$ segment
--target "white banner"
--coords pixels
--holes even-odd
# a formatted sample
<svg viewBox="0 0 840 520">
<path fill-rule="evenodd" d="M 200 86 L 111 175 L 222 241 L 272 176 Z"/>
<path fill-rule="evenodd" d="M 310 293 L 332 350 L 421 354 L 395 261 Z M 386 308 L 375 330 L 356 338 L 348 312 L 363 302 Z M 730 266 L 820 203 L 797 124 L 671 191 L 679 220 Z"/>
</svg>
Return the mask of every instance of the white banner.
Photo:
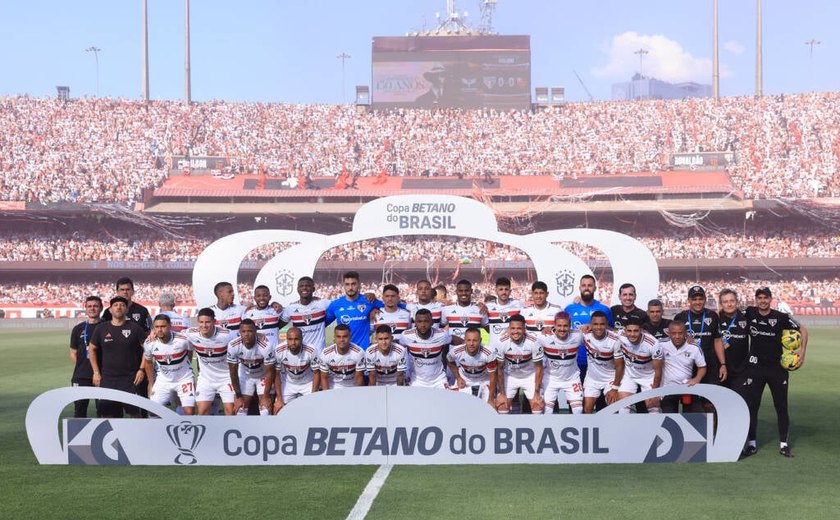
<svg viewBox="0 0 840 520">
<path fill-rule="evenodd" d="M 336 246 L 381 237 L 408 235 L 440 235 L 466 237 L 490 241 L 518 248 L 531 258 L 538 278 L 548 284 L 550 302 L 563 306 L 573 302 L 578 293 L 579 278 L 593 273 L 586 263 L 574 254 L 551 242 L 575 242 L 599 248 L 607 257 L 613 269 L 614 288 L 611 303 L 618 303 L 618 286 L 626 281 L 636 286 L 638 301 L 644 302 L 658 297 L 659 273 L 656 260 L 644 244 L 626 235 L 610 231 L 593 229 L 565 229 L 527 235 L 518 235 L 499 231 L 494 212 L 487 206 L 470 198 L 442 195 L 406 195 L 381 198 L 367 203 L 356 212 L 352 232 L 329 235 L 277 229 L 241 232 L 218 239 L 205 249 L 196 261 L 193 273 L 193 286 L 198 306 L 209 306 L 217 302 L 212 290 L 216 282 L 227 281 L 236 284 L 239 265 L 251 249 L 275 242 L 298 242 L 268 261 L 258 274 L 254 284 L 269 287 L 275 300 L 285 305 L 299 299 L 296 290 L 297 280 L 304 276 L 312 277 L 318 260 L 324 252 Z"/>
<path fill-rule="evenodd" d="M 144 398 L 114 390 L 86 387 L 62 388 L 46 392 L 31 402 L 25 423 L 32 448 L 40 464 L 227 465 L 416 464 L 438 464 L 728 462 L 737 460 L 746 437 L 749 419 L 746 404 L 737 394 L 720 386 L 700 385 L 692 387 L 673 386 L 636 394 L 592 415 L 499 415 L 483 401 L 469 395 L 451 391 L 400 387 L 370 387 L 320 392 L 294 400 L 275 417 L 181 416 Z M 66 405 L 82 398 L 110 399 L 140 406 L 161 417 L 150 419 L 65 419 L 62 440 L 55 425 Z M 685 393 L 706 397 L 717 407 L 718 431 L 714 434 L 711 414 L 617 414 L 618 409 L 650 397 Z"/>
</svg>

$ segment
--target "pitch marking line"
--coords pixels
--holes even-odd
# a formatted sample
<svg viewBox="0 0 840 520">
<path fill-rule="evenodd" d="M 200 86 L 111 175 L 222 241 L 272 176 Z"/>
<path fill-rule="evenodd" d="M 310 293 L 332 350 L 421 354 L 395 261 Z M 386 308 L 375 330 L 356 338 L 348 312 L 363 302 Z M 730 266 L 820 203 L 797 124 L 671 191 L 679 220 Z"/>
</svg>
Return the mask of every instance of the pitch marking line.
<svg viewBox="0 0 840 520">
<path fill-rule="evenodd" d="M 370 480 L 351 511 L 347 517 L 347 520 L 361 520 L 365 518 L 380 490 L 384 484 L 393 466 L 392 464 L 384 464 L 379 467 Z"/>
</svg>

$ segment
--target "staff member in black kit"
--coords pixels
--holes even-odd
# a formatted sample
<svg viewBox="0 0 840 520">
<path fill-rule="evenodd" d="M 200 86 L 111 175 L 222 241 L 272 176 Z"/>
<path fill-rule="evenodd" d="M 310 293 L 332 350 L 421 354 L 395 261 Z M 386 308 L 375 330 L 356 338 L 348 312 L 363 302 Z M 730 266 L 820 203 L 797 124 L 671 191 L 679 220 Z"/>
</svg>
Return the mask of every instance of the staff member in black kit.
<svg viewBox="0 0 840 520">
<path fill-rule="evenodd" d="M 771 308 L 772 294 L 768 287 L 761 287 L 755 293 L 756 307 L 747 307 L 745 312 L 750 338 L 750 362 L 753 363 L 747 385 L 749 396 L 747 402 L 750 413 L 750 422 L 747 445 L 742 452 L 743 457 L 757 453 L 756 434 L 758 413 L 765 385 L 769 386 L 777 416 L 781 455 L 790 458 L 794 456 L 788 444 L 790 424 L 788 408 L 789 373 L 781 366 L 780 361 L 783 349 L 781 341 L 782 332 L 788 329 L 799 330 L 802 337 L 799 353 L 800 359 L 797 368 L 801 367 L 804 361 L 808 337 L 807 329 L 795 321 L 787 314 Z"/>
<path fill-rule="evenodd" d="M 144 380 L 143 357 L 143 343 L 147 335 L 145 330 L 138 324 L 125 318 L 129 303 L 125 298 L 118 296 L 110 300 L 110 321 L 101 323 L 94 332 L 90 340 L 90 361 L 93 373 L 92 381 L 95 386 L 114 389 L 135 394 L 135 386 Z M 134 406 L 106 400 L 101 400 L 96 403 L 100 417 L 121 418 L 124 410 L 130 417 L 141 417 L 140 409 Z"/>
<path fill-rule="evenodd" d="M 74 364 L 74 369 L 71 381 L 73 386 L 84 386 L 89 387 L 94 386 L 92 379 L 93 373 L 89 358 L 90 354 L 89 347 L 90 340 L 95 329 L 101 322 L 100 316 L 103 306 L 102 300 L 97 296 L 88 296 L 84 304 L 86 319 L 72 328 L 70 339 L 70 357 Z M 87 417 L 87 412 L 89 403 L 88 399 L 75 401 L 74 417 L 79 418 Z"/>
</svg>

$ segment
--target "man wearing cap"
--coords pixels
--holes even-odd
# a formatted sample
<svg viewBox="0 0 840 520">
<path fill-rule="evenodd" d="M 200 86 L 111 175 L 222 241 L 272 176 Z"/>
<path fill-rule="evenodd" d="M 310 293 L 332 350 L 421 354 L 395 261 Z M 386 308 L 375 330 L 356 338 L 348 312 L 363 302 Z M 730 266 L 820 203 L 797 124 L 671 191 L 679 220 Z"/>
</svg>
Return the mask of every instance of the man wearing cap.
<svg viewBox="0 0 840 520">
<path fill-rule="evenodd" d="M 749 456 L 757 453 L 756 433 L 758 412 L 765 385 L 769 386 L 777 416 L 781 455 L 790 458 L 794 456 L 788 444 L 790 421 L 788 411 L 789 372 L 780 365 L 780 359 L 783 349 L 781 342 L 782 331 L 789 329 L 799 330 L 802 336 L 797 368 L 804 364 L 808 335 L 807 329 L 795 321 L 787 314 L 771 308 L 772 294 L 768 287 L 760 287 L 755 294 L 755 306 L 747 307 L 745 312 L 750 339 L 750 376 L 747 380 L 749 398 L 747 402 L 750 413 L 750 423 L 748 435 L 748 444 L 742 452 L 743 456 Z"/>
<path fill-rule="evenodd" d="M 93 373 L 92 381 L 95 386 L 120 390 L 131 394 L 135 394 L 135 385 L 139 385 L 145 378 L 143 355 L 143 344 L 147 334 L 143 327 L 133 321 L 129 321 L 126 316 L 129 306 L 128 300 L 120 295 L 110 300 L 110 321 L 102 323 L 92 332 L 89 345 L 90 355 L 89 359 Z M 98 400 L 97 409 L 100 417 L 111 418 L 122 418 L 123 411 L 133 417 L 142 417 L 139 407 L 112 401 Z"/>
<path fill-rule="evenodd" d="M 706 307 L 706 293 L 704 288 L 698 285 L 694 285 L 689 289 L 688 294 L 689 309 L 678 313 L 673 320 L 685 323 L 690 340 L 695 344 L 699 345 L 704 355 L 707 365 L 707 372 L 701 383 L 710 384 L 720 384 L 727 379 L 727 367 L 723 344 L 721 338 L 719 317 L 716 312 Z M 713 412 L 714 408 L 710 402 L 704 400 L 704 411 Z"/>
</svg>

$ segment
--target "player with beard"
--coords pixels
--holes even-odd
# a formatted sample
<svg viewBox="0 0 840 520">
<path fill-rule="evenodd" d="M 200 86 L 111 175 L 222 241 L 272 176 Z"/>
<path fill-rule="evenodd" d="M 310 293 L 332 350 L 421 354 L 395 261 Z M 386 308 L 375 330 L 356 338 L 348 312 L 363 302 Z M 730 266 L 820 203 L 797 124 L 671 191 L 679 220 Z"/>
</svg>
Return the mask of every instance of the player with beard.
<svg viewBox="0 0 840 520">
<path fill-rule="evenodd" d="M 747 385 L 750 397 L 747 401 L 750 413 L 750 425 L 748 435 L 748 443 L 743 452 L 744 457 L 755 454 L 757 450 L 756 438 L 757 418 L 765 385 L 769 386 L 777 416 L 777 421 L 780 443 L 780 454 L 789 458 L 795 456 L 788 445 L 790 424 L 788 408 L 789 372 L 780 365 L 780 360 L 783 350 L 781 339 L 782 331 L 790 329 L 800 331 L 802 337 L 797 368 L 804 363 L 809 331 L 787 314 L 771 308 L 772 294 L 768 287 L 760 287 L 755 294 L 756 307 L 747 307 L 745 312 L 750 338 L 750 356 L 754 363 L 750 370 L 751 382 Z"/>
<path fill-rule="evenodd" d="M 351 331 L 348 325 L 341 323 L 334 328 L 334 343 L 322 351 L 318 358 L 318 362 L 321 373 L 319 379 L 321 389 L 325 390 L 358 386 L 364 386 L 365 351 L 351 341 Z"/>
<path fill-rule="evenodd" d="M 255 305 L 247 309 L 244 314 L 244 318 L 252 320 L 255 324 L 257 328 L 257 333 L 266 338 L 272 347 L 276 346 L 278 342 L 278 337 L 281 326 L 281 314 L 275 307 L 271 305 L 271 296 L 270 289 L 264 285 L 255 287 L 253 295 Z"/>
<path fill-rule="evenodd" d="M 643 326 L 643 330 L 652 335 L 660 341 L 666 341 L 669 339 L 668 332 L 671 320 L 663 318 L 664 305 L 659 299 L 653 299 L 648 302 L 647 310 L 648 320 Z"/>
<path fill-rule="evenodd" d="M 241 321 L 239 330 L 240 335 L 229 343 L 227 350 L 227 358 L 230 378 L 235 394 L 234 410 L 239 414 L 247 416 L 254 394 L 259 398 L 258 411 L 259 415 L 270 415 L 272 407 L 271 387 L 275 377 L 275 355 L 274 348 L 267 337 L 258 333 L 256 325 L 252 320 L 246 318 Z"/>
<path fill-rule="evenodd" d="M 374 333 L 375 344 L 370 346 L 366 352 L 365 359 L 365 364 L 369 377 L 370 386 L 405 386 L 406 357 L 404 348 L 394 343 L 395 338 L 389 325 L 382 324 L 377 327 Z"/>
<path fill-rule="evenodd" d="M 150 313 L 146 307 L 134 301 L 135 289 L 132 279 L 124 277 L 117 280 L 115 286 L 117 295 L 125 299 L 128 303 L 126 319 L 139 324 L 144 329 L 147 334 L 151 331 L 152 323 Z M 109 322 L 112 318 L 110 308 L 105 310 L 102 316 L 102 322 Z"/>
<path fill-rule="evenodd" d="M 617 333 L 621 333 L 631 316 L 637 317 L 644 325 L 649 319 L 647 313 L 635 305 L 636 297 L 636 289 L 634 285 L 630 283 L 624 283 L 619 288 L 619 299 L 621 303 L 610 308 L 614 321 L 614 327 Z"/>
<path fill-rule="evenodd" d="M 242 319 L 246 310 L 244 306 L 234 303 L 235 298 L 234 291 L 232 284 L 228 282 L 219 282 L 214 287 L 214 293 L 217 298 L 217 303 L 210 307 L 214 312 L 216 325 L 231 332 L 230 337 L 232 339 L 238 337 L 238 330 Z"/>
<path fill-rule="evenodd" d="M 485 327 L 488 323 L 488 318 L 486 309 L 472 301 L 473 294 L 472 283 L 466 279 L 462 279 L 456 283 L 456 292 L 457 300 L 455 304 L 447 305 L 443 310 L 441 322 L 442 326 L 447 328 L 451 335 L 462 339 L 467 328 L 472 327 Z"/>
<path fill-rule="evenodd" d="M 449 385 L 445 373 L 444 364 L 450 343 L 460 342 L 445 329 L 437 329 L 432 326 L 431 312 L 427 309 L 419 309 L 415 315 L 414 320 L 414 328 L 408 330 L 403 333 L 399 342 L 406 350 L 407 371 L 411 373 L 410 385 L 428 388 L 449 389 Z"/>
<path fill-rule="evenodd" d="M 567 305 L 565 310 L 572 318 L 572 330 L 579 330 L 590 323 L 591 317 L 594 312 L 603 312 L 607 320 L 608 327 L 612 327 L 614 322 L 610 308 L 595 299 L 596 283 L 595 278 L 590 275 L 585 275 L 581 277 L 579 286 L 580 298 L 580 302 Z M 579 348 L 578 353 L 577 361 L 580 371 L 581 381 L 585 383 L 588 362 L 585 348 Z"/>
<path fill-rule="evenodd" d="M 303 344 L 313 347 L 320 353 L 326 347 L 326 313 L 331 301 L 314 296 L 315 288 L 315 283 L 313 279 L 305 276 L 299 279 L 297 287 L 299 299 L 284 308 L 278 330 L 282 328 L 286 323 L 290 323 L 293 327 L 300 329 L 303 335 Z"/>
<path fill-rule="evenodd" d="M 583 336 L 581 332 L 571 330 L 571 317 L 563 310 L 555 315 L 553 334 L 536 336 L 543 349 L 545 361 L 545 369 L 543 382 L 545 403 L 544 414 L 552 414 L 562 392 L 573 414 L 579 414 L 583 412 L 582 398 L 582 384 L 580 380 L 580 372 L 577 363 L 577 353 L 583 341 Z"/>
<path fill-rule="evenodd" d="M 409 303 L 406 307 L 410 313 L 413 321 L 414 316 L 419 309 L 426 309 L 430 310 L 432 314 L 433 324 L 434 328 L 440 328 L 441 317 L 444 304 L 435 299 L 436 293 L 432 287 L 431 282 L 425 279 L 417 282 L 416 289 L 417 303 Z"/>
<path fill-rule="evenodd" d="M 192 347 L 184 334 L 172 330 L 172 322 L 168 315 L 161 313 L 154 318 L 152 332 L 144 344 L 145 372 L 152 388 L 150 399 L 154 402 L 167 406 L 171 401 L 173 395 L 177 395 L 184 415 L 194 415 L 195 407 L 195 382 L 191 363 L 192 359 Z"/>
<path fill-rule="evenodd" d="M 197 326 L 189 328 L 184 334 L 192 345 L 193 350 L 198 358 L 199 372 L 196 383 L 196 402 L 198 415 L 211 415 L 213 402 L 217 395 L 222 399 L 225 415 L 233 415 L 234 411 L 235 393 L 230 377 L 229 369 L 226 362 L 228 345 L 232 339 L 230 331 L 219 326 L 215 325 L 215 312 L 210 308 L 203 308 L 198 311 Z"/>
<path fill-rule="evenodd" d="M 350 342 L 361 349 L 362 355 L 370 345 L 370 314 L 376 309 L 383 307 L 383 301 L 363 297 L 360 291 L 360 279 L 357 271 L 349 271 L 343 274 L 343 283 L 344 295 L 332 301 L 326 311 L 326 324 L 328 325 L 334 321 L 348 326 L 351 332 Z"/>
<path fill-rule="evenodd" d="M 678 313 L 673 320 L 686 323 L 688 333 L 693 342 L 701 347 L 707 366 L 707 371 L 702 383 L 709 384 L 722 384 L 727 380 L 728 369 L 723 345 L 720 332 L 720 322 L 718 314 L 713 310 L 706 308 L 706 292 L 701 286 L 695 285 L 688 290 L 689 309 Z M 703 407 L 706 412 L 713 412 L 715 407 L 707 400 L 703 398 Z"/>
<path fill-rule="evenodd" d="M 662 352 L 657 339 L 643 331 L 641 320 L 638 316 L 630 316 L 626 322 L 624 332 L 619 337 L 621 341 L 621 348 L 624 360 L 624 374 L 620 382 L 618 398 L 623 399 L 636 393 L 640 390 L 645 391 L 658 388 L 661 384 L 662 372 Z M 646 412 L 653 413 L 660 413 L 660 401 L 658 397 L 645 400 Z M 629 408 L 625 407 L 618 413 L 629 413 Z"/>
<path fill-rule="evenodd" d="M 511 282 L 509 278 L 505 277 L 501 277 L 496 280 L 495 287 L 496 299 L 487 303 L 489 330 L 489 346 L 492 350 L 507 330 L 510 317 L 521 313 L 524 306 L 521 301 L 511 298 Z"/>
<path fill-rule="evenodd" d="M 485 401 L 495 409 L 496 382 L 497 376 L 497 361 L 495 352 L 481 345 L 481 330 L 472 326 L 465 332 L 464 343 L 451 349 L 447 356 L 447 361 L 451 371 L 455 376 L 456 383 L 453 389 L 473 395 Z"/>
<path fill-rule="evenodd" d="M 499 406 L 499 411 L 503 413 L 511 408 L 514 397 L 522 390 L 530 405 L 532 412 L 536 414 L 543 414 L 544 404 L 541 393 L 543 377 L 543 360 L 544 356 L 542 346 L 538 343 L 536 335 L 528 334 L 525 326 L 526 318 L 521 315 L 511 316 L 508 332 L 508 337 L 497 345 L 496 354 L 501 382 L 499 386 L 505 389 L 504 393 L 499 396 L 498 400 L 505 399 L 504 406 Z"/>
<path fill-rule="evenodd" d="M 720 321 L 720 328 L 721 340 L 724 346 L 728 375 L 725 385 L 742 396 L 746 401 L 749 397 L 748 388 L 746 384 L 749 376 L 749 341 L 746 316 L 738 308 L 738 295 L 734 290 L 727 288 L 721 291 L 719 295 Z"/>
</svg>

